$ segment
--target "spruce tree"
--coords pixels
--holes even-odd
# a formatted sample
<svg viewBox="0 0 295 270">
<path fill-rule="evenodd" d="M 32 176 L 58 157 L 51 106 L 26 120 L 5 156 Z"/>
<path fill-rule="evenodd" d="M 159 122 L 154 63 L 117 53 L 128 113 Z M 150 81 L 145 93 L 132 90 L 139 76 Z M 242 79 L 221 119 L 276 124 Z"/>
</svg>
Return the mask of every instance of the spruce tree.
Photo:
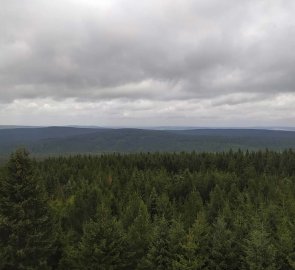
<svg viewBox="0 0 295 270">
<path fill-rule="evenodd" d="M 168 223 L 164 217 L 163 217 L 157 222 L 159 222 L 156 229 L 155 233 L 154 238 L 151 243 L 147 256 L 145 269 L 162 270 L 168 270 L 172 269 L 172 261 L 171 246 L 171 242 L 169 236 L 169 227 Z"/>
<path fill-rule="evenodd" d="M 27 152 L 23 148 L 12 154 L 6 168 L 6 172 L 0 182 L 0 269 L 49 269 L 48 260 L 53 251 L 53 243 L 54 239 L 53 228 L 53 224 L 46 199 L 46 195 L 41 185 L 41 181 L 34 176 L 32 164 Z"/>
<path fill-rule="evenodd" d="M 248 270 L 273 270 L 277 269 L 275 264 L 276 254 L 276 249 L 272 243 L 271 244 L 270 236 L 267 232 L 264 226 L 263 222 L 257 222 L 254 227 L 245 241 L 244 252 L 245 256 L 244 257 L 244 261 Z"/>
<path fill-rule="evenodd" d="M 187 228 L 191 227 L 196 219 L 197 215 L 198 212 L 202 210 L 203 206 L 202 198 L 201 197 L 199 192 L 194 190 L 189 195 L 186 201 L 184 202 L 183 207 L 183 215 L 185 227 Z"/>
<path fill-rule="evenodd" d="M 213 226 L 213 230 L 211 236 L 211 246 L 209 260 L 209 269 L 224 270 L 237 269 L 237 265 L 239 264 L 239 255 L 237 252 L 235 240 L 233 232 L 229 230 L 223 216 L 219 216 Z"/>
<path fill-rule="evenodd" d="M 176 259 L 178 255 L 182 253 L 183 247 L 185 240 L 186 232 L 185 234 L 184 226 L 181 220 L 179 220 L 173 219 L 169 230 L 170 250 L 171 254 L 174 259 Z"/>
<path fill-rule="evenodd" d="M 277 229 L 277 240 L 275 243 L 278 250 L 277 258 L 276 260 L 280 269 L 295 269 L 295 237 L 294 239 L 295 233 L 295 228 L 294 224 L 290 221 L 288 217 L 284 216 L 285 217 L 281 217 L 281 219 Z"/>
<path fill-rule="evenodd" d="M 176 259 L 173 263 L 173 270 L 190 270 L 205 269 L 208 262 L 208 248 L 209 226 L 206 220 L 204 213 L 200 212 L 195 222 L 191 228 L 190 228 L 185 241 L 182 245 L 182 251 L 177 254 Z"/>
<path fill-rule="evenodd" d="M 132 262 L 133 262 L 132 268 L 141 269 L 142 260 L 146 253 L 147 253 L 150 242 L 152 229 L 148 212 L 147 207 L 142 200 L 140 202 L 138 215 L 137 216 L 132 224 L 129 228 L 128 235 L 128 240 L 130 248 L 133 253 L 133 258 Z"/>
<path fill-rule="evenodd" d="M 97 217 L 93 220 L 91 220 L 84 225 L 84 233 L 79 244 L 78 252 L 76 255 L 78 258 L 78 269 L 90 269 L 88 270 L 97 269 L 104 270 L 129 269 L 129 261 L 128 261 L 130 253 L 128 251 L 126 237 L 122 227 L 121 223 L 111 216 L 109 209 L 102 205 L 98 211 Z"/>
<path fill-rule="evenodd" d="M 152 191 L 150 195 L 149 202 L 149 211 L 151 216 L 151 220 L 154 221 L 155 218 L 158 213 L 157 204 L 158 196 L 155 188 L 153 187 Z"/>
</svg>

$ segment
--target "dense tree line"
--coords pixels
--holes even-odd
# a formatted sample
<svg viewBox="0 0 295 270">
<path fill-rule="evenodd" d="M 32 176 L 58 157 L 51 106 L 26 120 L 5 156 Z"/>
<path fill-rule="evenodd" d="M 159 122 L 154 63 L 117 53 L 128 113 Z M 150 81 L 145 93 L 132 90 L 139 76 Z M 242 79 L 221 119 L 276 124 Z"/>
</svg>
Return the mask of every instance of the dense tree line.
<svg viewBox="0 0 295 270">
<path fill-rule="evenodd" d="M 95 156 L 52 157 L 41 161 L 31 160 L 25 150 L 19 150 L 12 154 L 8 163 L 0 169 L 0 269 L 100 269 L 104 270 L 127 269 L 171 269 L 176 270 L 193 269 L 247 269 L 251 270 L 274 269 L 295 269 L 295 152 L 290 150 L 279 153 L 270 151 L 249 152 L 235 151 L 220 153 L 149 153 L 122 155 L 114 154 Z"/>
</svg>

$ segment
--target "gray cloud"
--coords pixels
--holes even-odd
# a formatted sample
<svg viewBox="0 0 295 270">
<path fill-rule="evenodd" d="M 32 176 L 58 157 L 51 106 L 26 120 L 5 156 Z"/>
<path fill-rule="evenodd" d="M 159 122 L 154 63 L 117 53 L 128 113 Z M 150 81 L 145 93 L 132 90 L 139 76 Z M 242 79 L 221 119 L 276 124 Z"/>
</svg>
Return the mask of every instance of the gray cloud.
<svg viewBox="0 0 295 270">
<path fill-rule="evenodd" d="M 173 101 L 177 108 L 177 102 L 200 100 L 205 103 L 209 101 L 212 106 L 233 105 L 272 98 L 274 104 L 276 95 L 294 94 L 295 76 L 295 55 L 292 51 L 295 45 L 295 20 L 293 16 L 295 9 L 294 0 L 255 0 L 245 1 L 229 0 L 225 1 L 215 0 L 201 1 L 161 0 L 126 1 L 120 0 L 65 0 L 59 1 L 37 0 L 0 0 L 0 104 L 12 104 L 15 100 L 51 99 L 59 101 L 71 99 L 73 103 L 78 102 L 97 102 L 115 100 L 124 100 L 135 101 L 144 100 L 156 102 Z"/>
</svg>

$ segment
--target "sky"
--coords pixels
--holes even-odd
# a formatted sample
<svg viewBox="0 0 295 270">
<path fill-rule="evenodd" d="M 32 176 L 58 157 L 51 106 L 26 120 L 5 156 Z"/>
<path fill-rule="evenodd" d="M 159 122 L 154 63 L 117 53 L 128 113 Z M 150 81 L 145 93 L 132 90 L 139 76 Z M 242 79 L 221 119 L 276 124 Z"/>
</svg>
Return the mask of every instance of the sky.
<svg viewBox="0 0 295 270">
<path fill-rule="evenodd" d="M 103 0 L 0 0 L 0 125 L 85 125 L 108 126 L 204 126 L 210 127 L 295 126 L 295 0 Z"/>
</svg>

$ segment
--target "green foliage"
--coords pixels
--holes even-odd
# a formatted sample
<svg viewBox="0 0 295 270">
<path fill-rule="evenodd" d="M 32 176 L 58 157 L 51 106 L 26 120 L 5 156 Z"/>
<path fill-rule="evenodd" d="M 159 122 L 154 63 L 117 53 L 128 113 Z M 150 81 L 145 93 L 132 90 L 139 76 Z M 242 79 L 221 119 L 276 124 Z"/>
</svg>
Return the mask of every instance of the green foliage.
<svg viewBox="0 0 295 270">
<path fill-rule="evenodd" d="M 0 182 L 0 269 L 49 269 L 48 260 L 54 251 L 53 243 L 55 235 L 53 229 L 53 221 L 46 200 L 46 195 L 40 182 L 33 173 L 32 163 L 28 157 L 28 153 L 24 150 L 19 150 L 12 154 L 7 166 L 6 171 Z"/>
<path fill-rule="evenodd" d="M 138 214 L 129 228 L 128 233 L 128 239 L 129 247 L 133 252 L 132 264 L 132 268 L 136 269 L 140 268 L 143 263 L 144 256 L 147 254 L 149 245 L 151 239 L 152 233 L 152 226 L 150 222 L 149 214 L 146 206 L 144 202 L 140 201 Z"/>
<path fill-rule="evenodd" d="M 0 168 L 0 269 L 56 269 L 60 270 L 75 269 L 137 269 L 143 270 L 166 269 L 180 270 L 211 269 L 244 270 L 273 269 L 284 270 L 295 269 L 295 152 L 290 150 L 279 153 L 270 151 L 249 152 L 233 151 L 222 153 L 184 153 L 108 154 L 93 156 L 52 157 L 41 161 L 31 160 L 25 151 L 20 150 L 13 154 L 6 166 Z"/>
<path fill-rule="evenodd" d="M 148 269 L 163 270 L 167 270 L 172 269 L 172 259 L 173 259 L 171 251 L 172 245 L 171 246 L 171 241 L 169 237 L 169 225 L 167 221 L 163 216 L 157 223 L 155 230 L 155 235 L 154 235 L 147 255 L 146 262 L 145 262 L 148 268 Z"/>
<path fill-rule="evenodd" d="M 257 222 L 254 227 L 250 232 L 248 237 L 246 238 L 244 248 L 244 253 L 245 255 L 244 260 L 246 265 L 249 270 L 262 270 L 264 269 L 269 270 L 273 270 L 277 269 L 276 262 L 275 260 L 277 251 L 274 245 L 272 244 L 271 239 L 269 234 L 264 227 L 264 223 L 255 221 Z"/>
<path fill-rule="evenodd" d="M 158 213 L 158 206 L 157 208 L 158 197 L 157 193 L 154 187 L 153 187 L 152 191 L 150 195 L 149 202 L 149 209 L 152 221 L 154 221 L 155 218 Z"/>
<path fill-rule="evenodd" d="M 216 221 L 213 225 L 211 236 L 210 254 L 209 259 L 209 269 L 223 270 L 232 269 L 238 269 L 238 263 L 240 260 L 240 254 L 236 252 L 235 245 L 235 241 L 234 236 L 232 232 L 228 227 L 224 220 L 223 216 L 219 216 Z"/>
<path fill-rule="evenodd" d="M 209 235 L 209 226 L 206 220 L 205 216 L 203 212 L 200 212 L 195 222 L 186 235 L 185 240 L 182 244 L 182 248 L 180 252 L 176 253 L 176 260 L 174 258 L 173 269 L 178 270 L 192 270 L 205 269 L 208 262 L 208 255 L 209 251 L 208 247 Z"/>
<path fill-rule="evenodd" d="M 186 228 L 190 228 L 193 224 L 196 218 L 198 213 L 203 209 L 203 204 L 202 199 L 199 192 L 194 190 L 188 195 L 188 196 L 183 205 L 183 217 L 186 227 Z"/>
<path fill-rule="evenodd" d="M 100 269 L 105 270 L 128 269 L 129 261 L 128 262 L 129 257 L 126 238 L 125 234 L 119 221 L 113 218 L 105 207 L 101 207 L 98 212 L 96 219 L 85 223 L 83 236 L 79 244 L 77 256 L 79 269 Z"/>
<path fill-rule="evenodd" d="M 275 244 L 277 248 L 277 259 L 280 269 L 295 269 L 295 227 L 293 222 L 286 217 L 282 217 L 278 225 L 277 234 L 277 240 Z"/>
</svg>

